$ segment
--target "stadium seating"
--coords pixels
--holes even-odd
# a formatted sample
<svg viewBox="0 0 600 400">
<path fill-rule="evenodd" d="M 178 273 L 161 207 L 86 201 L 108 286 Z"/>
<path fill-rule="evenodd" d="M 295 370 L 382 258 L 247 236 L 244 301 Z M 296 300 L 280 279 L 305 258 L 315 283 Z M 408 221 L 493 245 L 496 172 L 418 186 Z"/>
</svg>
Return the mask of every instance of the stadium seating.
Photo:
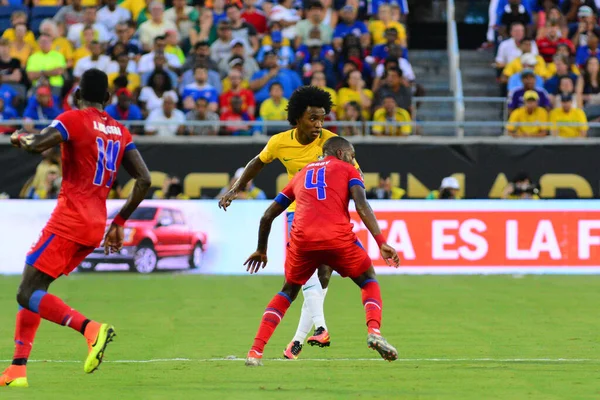
<svg viewBox="0 0 600 400">
<path fill-rule="evenodd" d="M 31 9 L 30 20 L 30 29 L 34 32 L 35 36 L 39 34 L 39 27 L 42 21 L 47 18 L 51 18 L 59 11 L 61 7 L 34 7 Z"/>
</svg>

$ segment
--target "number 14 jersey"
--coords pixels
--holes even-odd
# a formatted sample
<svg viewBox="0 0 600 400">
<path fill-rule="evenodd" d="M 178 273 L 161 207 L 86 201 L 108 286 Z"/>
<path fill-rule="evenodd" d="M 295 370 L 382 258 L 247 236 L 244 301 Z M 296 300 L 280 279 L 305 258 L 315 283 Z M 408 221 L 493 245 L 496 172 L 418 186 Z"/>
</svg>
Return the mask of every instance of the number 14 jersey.
<svg viewBox="0 0 600 400">
<path fill-rule="evenodd" d="M 105 113 L 93 108 L 87 108 L 83 110 L 74 110 L 63 113 L 49 125 L 59 131 L 64 139 L 61 145 L 62 161 L 62 183 L 56 208 L 46 226 L 49 232 L 87 246 L 98 246 L 102 240 L 106 225 L 106 200 L 125 152 L 136 148 L 130 132 L 122 125 Z"/>
<path fill-rule="evenodd" d="M 332 156 L 328 156 L 324 160 L 309 164 L 294 176 L 292 180 L 274 200 L 286 208 L 292 201 L 296 200 L 296 208 L 290 238 L 290 243 L 304 250 L 312 250 L 335 249 L 350 245 L 356 242 L 357 238 L 353 231 L 353 226 L 350 222 L 348 208 L 350 197 L 350 187 L 358 185 L 364 188 L 363 178 L 355 167 Z"/>
</svg>

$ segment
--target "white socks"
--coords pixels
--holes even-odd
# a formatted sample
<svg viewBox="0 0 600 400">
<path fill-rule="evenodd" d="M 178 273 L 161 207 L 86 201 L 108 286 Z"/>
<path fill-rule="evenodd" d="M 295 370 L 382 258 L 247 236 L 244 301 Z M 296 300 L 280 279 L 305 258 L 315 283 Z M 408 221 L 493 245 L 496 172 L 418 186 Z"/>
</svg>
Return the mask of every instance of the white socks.
<svg viewBox="0 0 600 400">
<path fill-rule="evenodd" d="M 327 327 L 325 321 L 323 307 L 324 299 L 328 289 L 323 289 L 318 278 L 318 272 L 315 272 L 303 287 L 303 292 L 304 299 L 299 324 L 295 335 L 292 341 L 298 341 L 303 344 L 313 327 L 324 327 L 327 331 Z"/>
</svg>

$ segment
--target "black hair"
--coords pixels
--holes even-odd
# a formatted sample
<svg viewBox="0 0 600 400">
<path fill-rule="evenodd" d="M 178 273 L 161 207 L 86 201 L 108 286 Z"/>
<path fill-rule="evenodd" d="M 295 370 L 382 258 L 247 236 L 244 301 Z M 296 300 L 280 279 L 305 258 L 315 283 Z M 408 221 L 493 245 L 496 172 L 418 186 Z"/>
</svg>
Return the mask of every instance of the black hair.
<svg viewBox="0 0 600 400">
<path fill-rule="evenodd" d="M 323 148 L 323 156 L 331 155 L 335 155 L 338 150 L 344 150 L 348 149 L 351 145 L 349 141 L 342 137 L 338 136 L 334 136 L 329 139 L 324 143 Z"/>
<path fill-rule="evenodd" d="M 92 68 L 84 72 L 79 85 L 81 92 L 81 98 L 85 101 L 95 103 L 104 104 L 108 90 L 108 79 L 106 73 L 96 68 Z"/>
<path fill-rule="evenodd" d="M 163 90 L 166 92 L 172 90 L 173 87 L 172 84 L 170 76 L 164 71 L 162 70 L 156 70 L 149 76 L 148 81 L 148 86 L 153 87 L 151 88 L 156 89 L 154 85 L 154 78 L 158 75 L 162 75 L 164 78 Z"/>
<path fill-rule="evenodd" d="M 388 76 L 390 72 L 394 72 L 398 74 L 401 79 L 403 76 L 403 72 L 400 68 L 396 68 L 392 67 L 385 70 L 384 77 L 382 78 L 387 79 Z"/>
<path fill-rule="evenodd" d="M 226 5 L 224 9 L 225 13 L 226 11 L 227 13 L 228 9 L 232 8 L 236 8 L 236 9 L 240 10 L 240 7 L 236 4 L 231 3 L 227 5 Z"/>
<path fill-rule="evenodd" d="M 117 90 L 121 88 L 125 88 L 127 87 L 129 83 L 127 77 L 125 76 L 117 76 L 114 80 L 113 85 L 116 91 Z"/>
<path fill-rule="evenodd" d="M 513 183 L 526 181 L 527 180 L 532 181 L 528 173 L 523 171 L 521 171 L 515 175 L 513 179 Z"/>
<path fill-rule="evenodd" d="M 316 107 L 325 109 L 325 115 L 329 114 L 333 105 L 331 97 L 329 93 L 315 86 L 302 86 L 294 91 L 289 101 L 287 108 L 289 122 L 292 126 L 296 126 L 299 120 L 307 109 L 309 107 Z"/>
<path fill-rule="evenodd" d="M 283 85 L 279 82 L 273 82 L 269 87 L 269 93 L 274 86 L 279 86 L 283 91 Z"/>
<path fill-rule="evenodd" d="M 394 95 L 390 93 L 383 95 L 383 100 L 390 98 L 394 100 L 395 103 L 396 101 L 396 99 Z"/>
</svg>

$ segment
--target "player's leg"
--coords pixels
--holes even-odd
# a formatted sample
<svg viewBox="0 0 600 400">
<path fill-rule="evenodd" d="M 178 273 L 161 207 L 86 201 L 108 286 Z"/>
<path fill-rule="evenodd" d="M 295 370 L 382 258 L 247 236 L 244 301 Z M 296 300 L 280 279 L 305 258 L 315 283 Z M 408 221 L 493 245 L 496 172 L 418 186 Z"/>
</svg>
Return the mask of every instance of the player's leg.
<svg viewBox="0 0 600 400">
<path fill-rule="evenodd" d="M 19 305 L 37 314 L 42 318 L 60 325 L 69 327 L 81 333 L 86 339 L 88 346 L 88 356 L 84 364 L 84 372 L 90 373 L 96 370 L 102 360 L 106 346 L 115 336 L 114 328 L 107 324 L 103 324 L 87 318 L 82 314 L 65 303 L 59 298 L 47 292 L 48 287 L 52 281 L 62 275 L 68 275 L 95 248 L 84 246 L 65 238 L 44 232 L 40 240 L 41 246 L 35 245 L 26 258 L 27 263 L 17 297 Z"/>
<path fill-rule="evenodd" d="M 295 248 L 292 244 L 288 244 L 286 251 L 285 272 L 285 283 L 282 290 L 274 297 L 268 305 L 263 315 L 260 326 L 249 354 L 245 365 L 254 366 L 262 365 L 261 361 L 263 349 L 287 310 L 291 304 L 296 298 L 302 287 L 316 271 L 317 267 L 321 264 L 315 252 L 304 252 Z"/>
<path fill-rule="evenodd" d="M 40 315 L 20 305 L 17 313 L 14 339 L 15 343 L 15 348 L 12 363 L 3 373 L 0 377 L 0 386 L 23 387 L 28 387 L 27 374 L 27 362 L 31 352 L 36 333 L 41 321 Z M 32 274 L 30 269 L 34 269 L 30 266 L 26 265 L 24 271 L 21 284 L 17 293 L 17 300 L 20 304 L 20 298 L 22 295 L 23 282 L 31 282 L 31 285 L 38 287 L 43 290 L 47 289 L 54 278 L 44 274 Z"/>
<path fill-rule="evenodd" d="M 380 353 L 381 357 L 389 361 L 397 360 L 398 354 L 397 350 L 384 339 L 380 331 L 381 324 L 383 303 L 381 297 L 381 292 L 371 260 L 367 253 L 358 240 L 354 246 L 348 246 L 344 248 L 329 252 L 327 258 L 329 265 L 343 277 L 349 277 L 360 287 L 362 300 L 366 315 L 366 319 L 368 330 L 367 345 Z"/>
<path fill-rule="evenodd" d="M 314 300 L 310 303 L 309 309 L 312 314 L 312 317 L 315 328 L 315 330 L 312 336 L 308 338 L 307 342 L 313 346 L 325 347 L 330 346 L 330 337 L 325 320 L 324 313 L 324 303 L 328 288 L 329 282 L 333 269 L 326 265 L 321 265 L 317 272 L 318 279 L 321 287 L 322 288 L 320 296 L 315 296 Z M 305 289 L 308 285 L 308 282 L 305 286 Z"/>
<path fill-rule="evenodd" d="M 248 354 L 246 362 L 246 366 L 258 366 L 262 365 L 262 357 L 264 348 L 273 334 L 276 328 L 283 318 L 289 307 L 296 298 L 301 288 L 301 284 L 291 283 L 286 281 L 281 291 L 274 296 L 267 306 L 261 320 L 258 331 L 256 335 L 251 349 Z"/>
<path fill-rule="evenodd" d="M 381 334 L 380 330 L 381 324 L 383 303 L 382 301 L 380 287 L 373 267 L 368 259 L 369 268 L 360 275 L 352 278 L 355 283 L 360 287 L 362 300 L 366 315 L 366 319 L 368 330 L 368 334 L 367 343 L 369 347 L 379 352 L 382 358 L 389 361 L 395 361 L 398 357 L 398 351 L 390 344 L 386 340 Z"/>
</svg>

